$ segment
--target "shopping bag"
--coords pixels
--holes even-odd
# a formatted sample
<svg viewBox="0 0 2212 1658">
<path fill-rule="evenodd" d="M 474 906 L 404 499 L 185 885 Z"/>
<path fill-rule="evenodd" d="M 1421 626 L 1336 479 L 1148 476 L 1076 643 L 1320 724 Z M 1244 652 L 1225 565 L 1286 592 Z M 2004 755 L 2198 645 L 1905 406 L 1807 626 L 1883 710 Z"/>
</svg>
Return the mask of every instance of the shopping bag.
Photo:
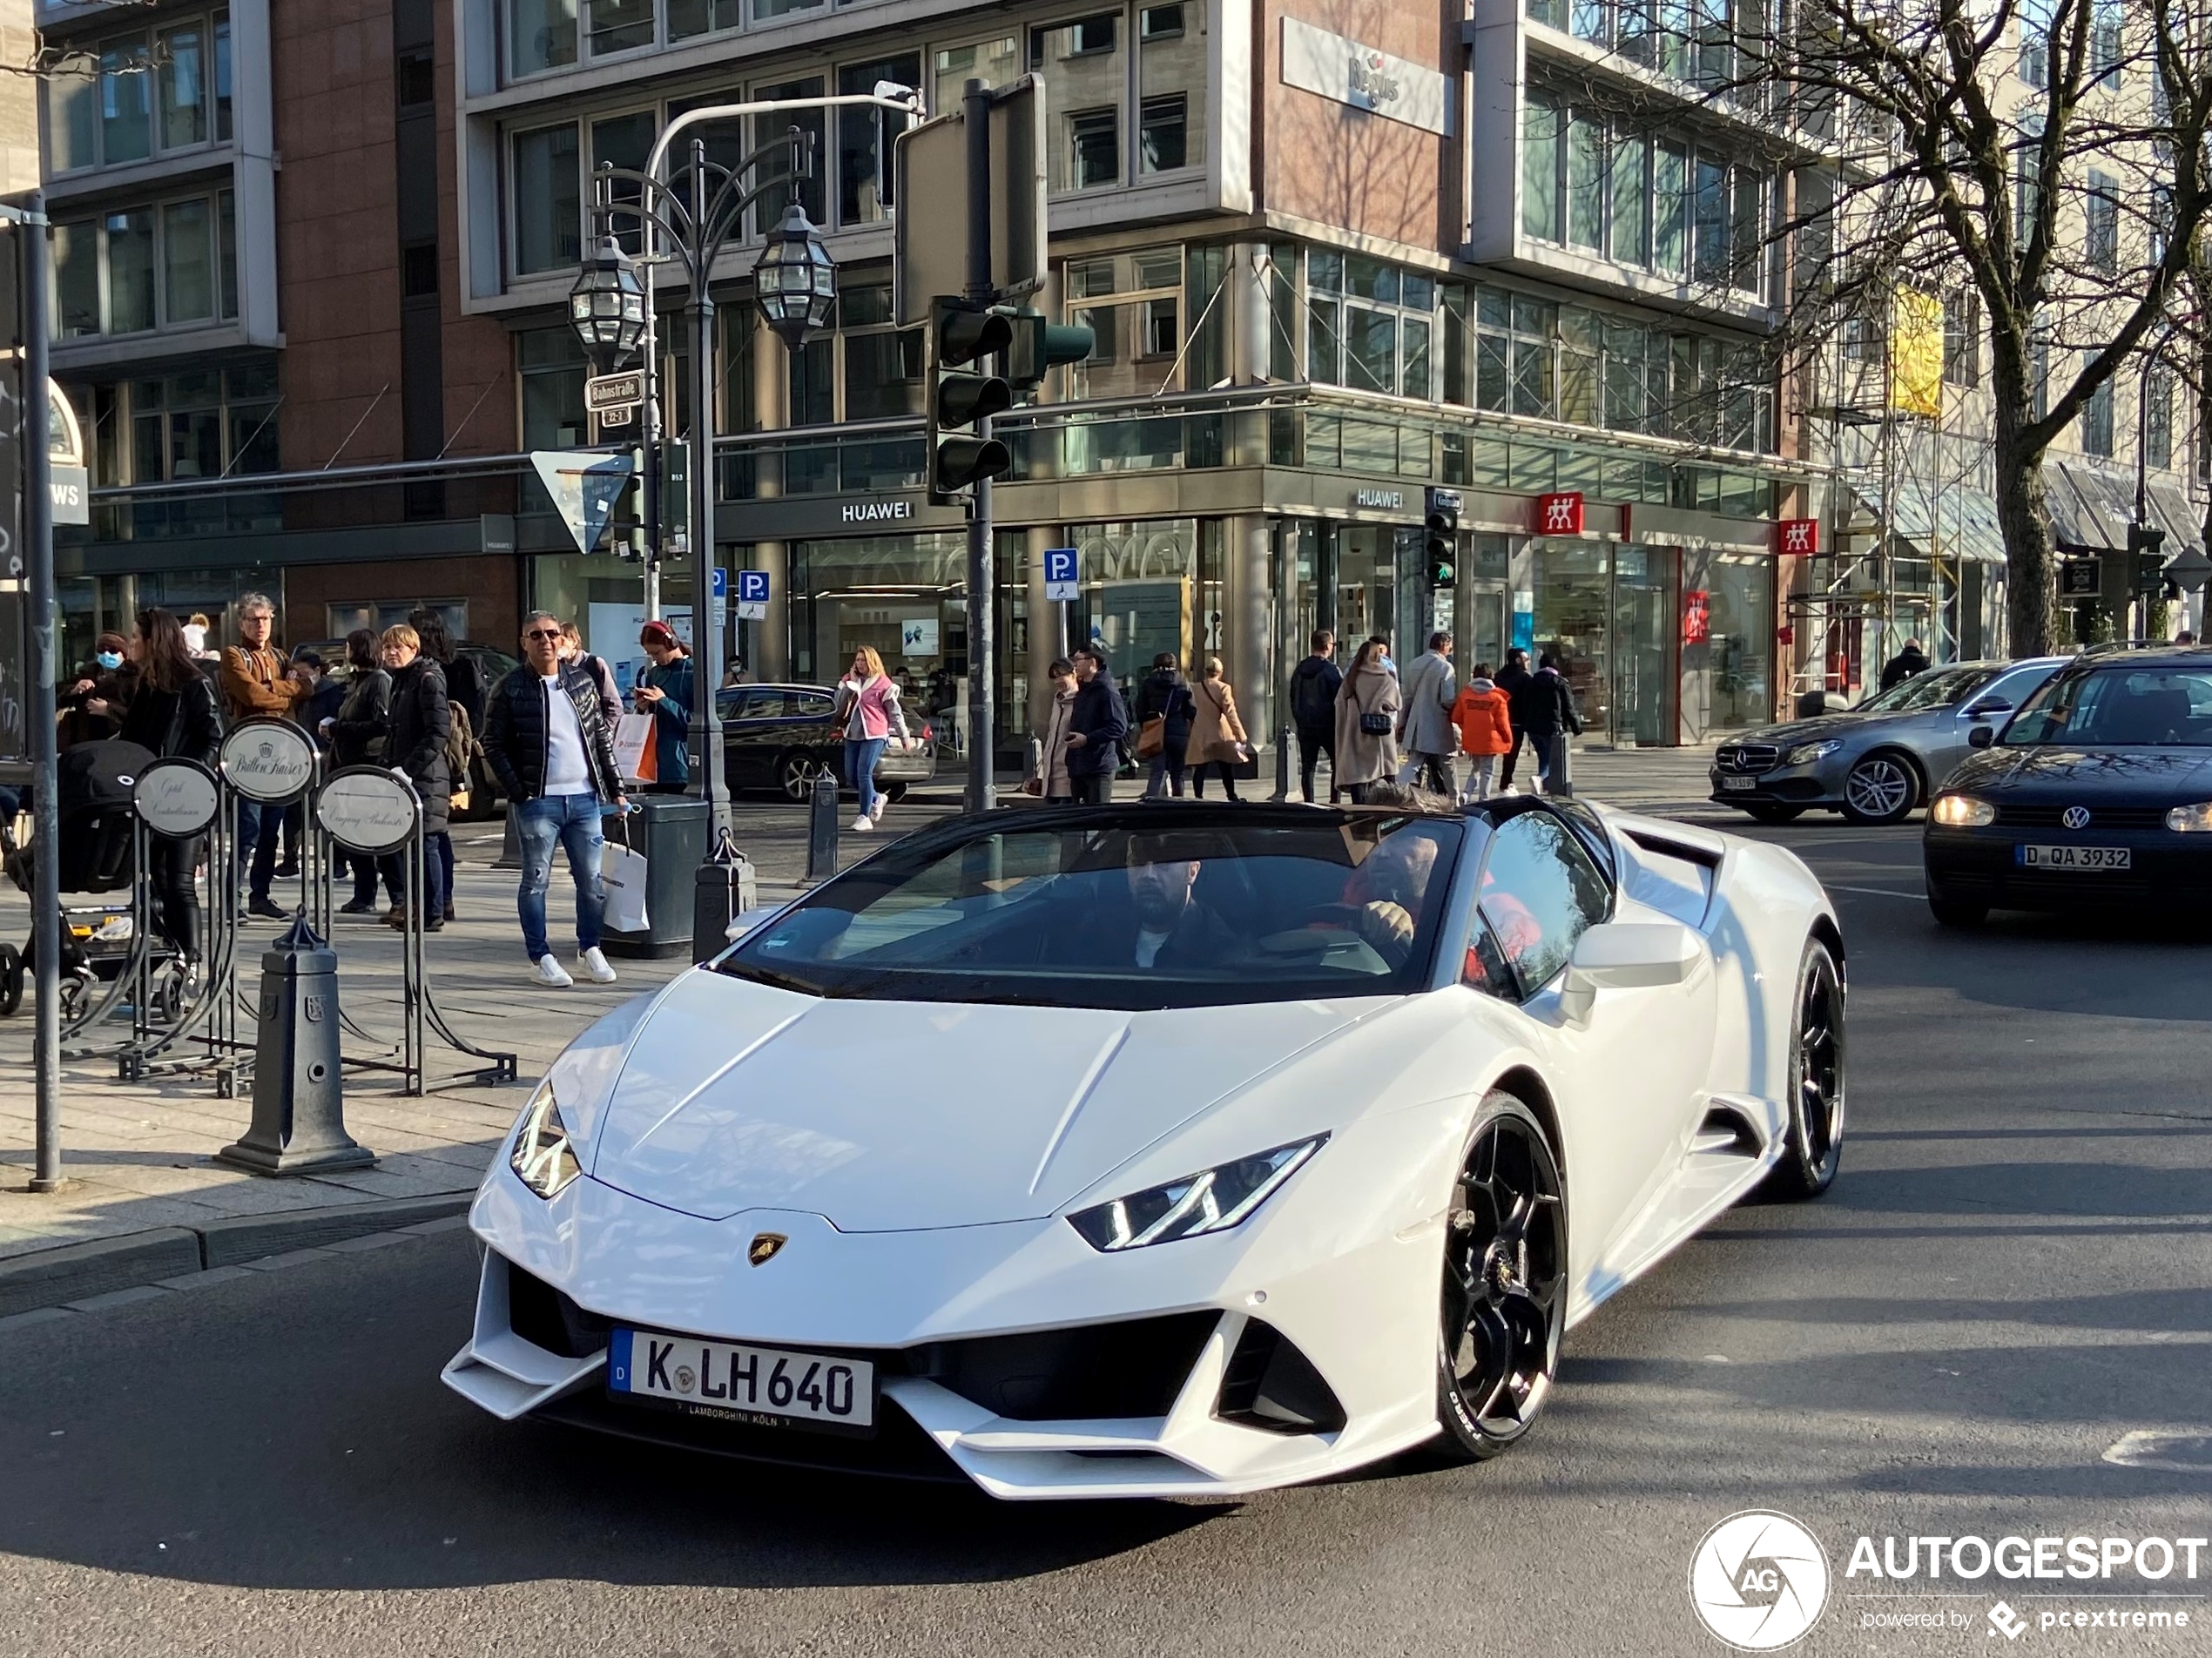
<svg viewBox="0 0 2212 1658">
<path fill-rule="evenodd" d="M 657 745 L 655 739 L 655 717 L 649 713 L 626 713 L 618 717 L 613 739 L 614 753 L 618 773 L 625 783 L 649 783 L 657 780 Z"/>
<path fill-rule="evenodd" d="M 604 900 L 604 925 L 611 930 L 629 933 L 644 932 L 648 927 L 646 896 L 648 859 L 628 846 L 610 839 L 603 843 L 601 875 Z"/>
</svg>

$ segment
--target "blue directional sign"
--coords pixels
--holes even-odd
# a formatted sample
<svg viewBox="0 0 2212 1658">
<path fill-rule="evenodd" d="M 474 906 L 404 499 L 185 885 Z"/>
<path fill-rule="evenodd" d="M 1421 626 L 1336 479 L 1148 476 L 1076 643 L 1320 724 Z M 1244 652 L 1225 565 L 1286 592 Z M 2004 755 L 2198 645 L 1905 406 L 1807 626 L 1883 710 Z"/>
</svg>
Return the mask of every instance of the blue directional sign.
<svg viewBox="0 0 2212 1658">
<path fill-rule="evenodd" d="M 726 599 L 728 596 L 728 572 L 725 568 L 717 565 L 711 570 L 711 596 L 718 601 Z"/>
<path fill-rule="evenodd" d="M 1079 558 L 1076 548 L 1046 549 L 1044 554 L 1045 597 L 1049 602 L 1078 600 L 1080 596 Z"/>
<path fill-rule="evenodd" d="M 765 621 L 770 594 L 770 575 L 765 570 L 745 570 L 737 572 L 738 588 L 737 614 L 740 620 Z"/>
</svg>

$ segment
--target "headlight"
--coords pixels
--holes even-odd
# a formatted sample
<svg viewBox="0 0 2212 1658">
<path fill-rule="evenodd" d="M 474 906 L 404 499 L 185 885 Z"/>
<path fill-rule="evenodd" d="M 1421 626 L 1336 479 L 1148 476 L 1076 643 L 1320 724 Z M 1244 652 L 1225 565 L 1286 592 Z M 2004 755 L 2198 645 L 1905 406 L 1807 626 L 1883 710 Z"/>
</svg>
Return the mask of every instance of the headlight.
<svg viewBox="0 0 2212 1658">
<path fill-rule="evenodd" d="M 1938 797 L 1931 809 L 1933 822 L 1945 826 L 1961 827 L 1985 826 L 1993 822 L 1996 813 L 1995 808 L 1986 801 L 1966 794 L 1945 794 Z"/>
<path fill-rule="evenodd" d="M 2180 832 L 2212 832 L 2212 801 L 2173 808 L 2165 815 L 2168 829 Z"/>
<path fill-rule="evenodd" d="M 581 1174 L 580 1165 L 574 1153 L 549 1079 L 540 1082 L 525 1109 L 509 1155 L 509 1165 L 524 1184 L 543 1198 L 550 1200 Z"/>
<path fill-rule="evenodd" d="M 1836 752 L 1844 745 L 1840 739 L 1828 739 L 1794 746 L 1785 754 L 1784 763 L 1792 766 L 1806 765 Z"/>
<path fill-rule="evenodd" d="M 1171 1181 L 1156 1188 L 1069 1214 L 1069 1222 L 1096 1250 L 1110 1252 L 1230 1230 L 1255 1210 L 1326 1142 L 1324 1134 Z"/>
</svg>

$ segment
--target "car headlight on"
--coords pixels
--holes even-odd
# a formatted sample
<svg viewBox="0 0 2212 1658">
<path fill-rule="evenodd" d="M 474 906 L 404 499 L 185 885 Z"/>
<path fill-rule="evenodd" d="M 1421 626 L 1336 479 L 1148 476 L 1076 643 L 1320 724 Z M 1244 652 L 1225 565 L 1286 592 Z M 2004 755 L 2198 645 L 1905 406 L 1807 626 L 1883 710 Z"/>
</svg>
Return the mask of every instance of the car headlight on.
<svg viewBox="0 0 2212 1658">
<path fill-rule="evenodd" d="M 1226 1230 L 1236 1226 L 1254 1211 L 1326 1142 L 1325 1133 L 1173 1180 L 1151 1189 L 1069 1214 L 1069 1223 L 1096 1250 L 1110 1252 Z"/>
<path fill-rule="evenodd" d="M 1997 811 L 1990 803 L 1967 794 L 1946 794 L 1937 797 L 1931 810 L 1932 819 L 1938 825 L 1952 827 L 1976 827 L 1987 826 L 1994 821 Z"/>
<path fill-rule="evenodd" d="M 1784 764 L 1793 766 L 1806 765 L 1839 751 L 1844 745 L 1840 739 L 1827 739 L 1799 745 L 1788 751 L 1784 757 Z"/>
<path fill-rule="evenodd" d="M 2179 832 L 2212 832 L 2212 801 L 2172 808 L 2167 812 L 2165 821 L 2168 829 Z"/>
<path fill-rule="evenodd" d="M 541 1082 L 525 1109 L 509 1154 L 509 1165 L 523 1183 L 542 1198 L 550 1200 L 582 1173 L 549 1078 Z"/>
</svg>

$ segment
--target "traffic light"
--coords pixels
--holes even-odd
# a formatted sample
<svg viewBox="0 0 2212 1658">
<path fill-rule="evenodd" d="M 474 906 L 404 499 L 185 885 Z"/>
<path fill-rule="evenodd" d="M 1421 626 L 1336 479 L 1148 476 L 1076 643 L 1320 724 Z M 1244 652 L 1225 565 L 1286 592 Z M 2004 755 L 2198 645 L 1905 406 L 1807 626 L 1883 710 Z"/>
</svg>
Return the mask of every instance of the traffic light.
<svg viewBox="0 0 2212 1658">
<path fill-rule="evenodd" d="M 969 308 L 955 300 L 941 297 L 932 300 L 927 386 L 927 498 L 934 504 L 946 504 L 958 492 L 1007 471 L 1011 464 L 1010 452 L 1003 442 L 963 429 L 1013 407 L 1013 391 L 1006 379 L 989 372 L 987 361 L 1008 348 L 1014 331 L 1002 311 Z"/>
<path fill-rule="evenodd" d="M 2161 528 L 2143 523 L 2129 523 L 2127 535 L 2131 592 L 2138 596 L 2155 596 L 2160 591 L 2161 581 L 2161 572 L 2165 561 L 2162 545 L 2166 532 Z"/>
<path fill-rule="evenodd" d="M 1041 312 L 1028 308 L 1002 309 L 1013 333 L 1008 356 L 1008 377 L 1018 400 L 1026 401 L 1036 392 L 1050 367 L 1087 361 L 1096 348 L 1095 331 L 1086 326 L 1050 324 Z"/>
<path fill-rule="evenodd" d="M 1427 489 L 1425 525 L 1426 586 L 1431 590 L 1447 590 L 1455 587 L 1459 522 L 1462 499 L 1456 491 L 1432 487 Z"/>
</svg>

